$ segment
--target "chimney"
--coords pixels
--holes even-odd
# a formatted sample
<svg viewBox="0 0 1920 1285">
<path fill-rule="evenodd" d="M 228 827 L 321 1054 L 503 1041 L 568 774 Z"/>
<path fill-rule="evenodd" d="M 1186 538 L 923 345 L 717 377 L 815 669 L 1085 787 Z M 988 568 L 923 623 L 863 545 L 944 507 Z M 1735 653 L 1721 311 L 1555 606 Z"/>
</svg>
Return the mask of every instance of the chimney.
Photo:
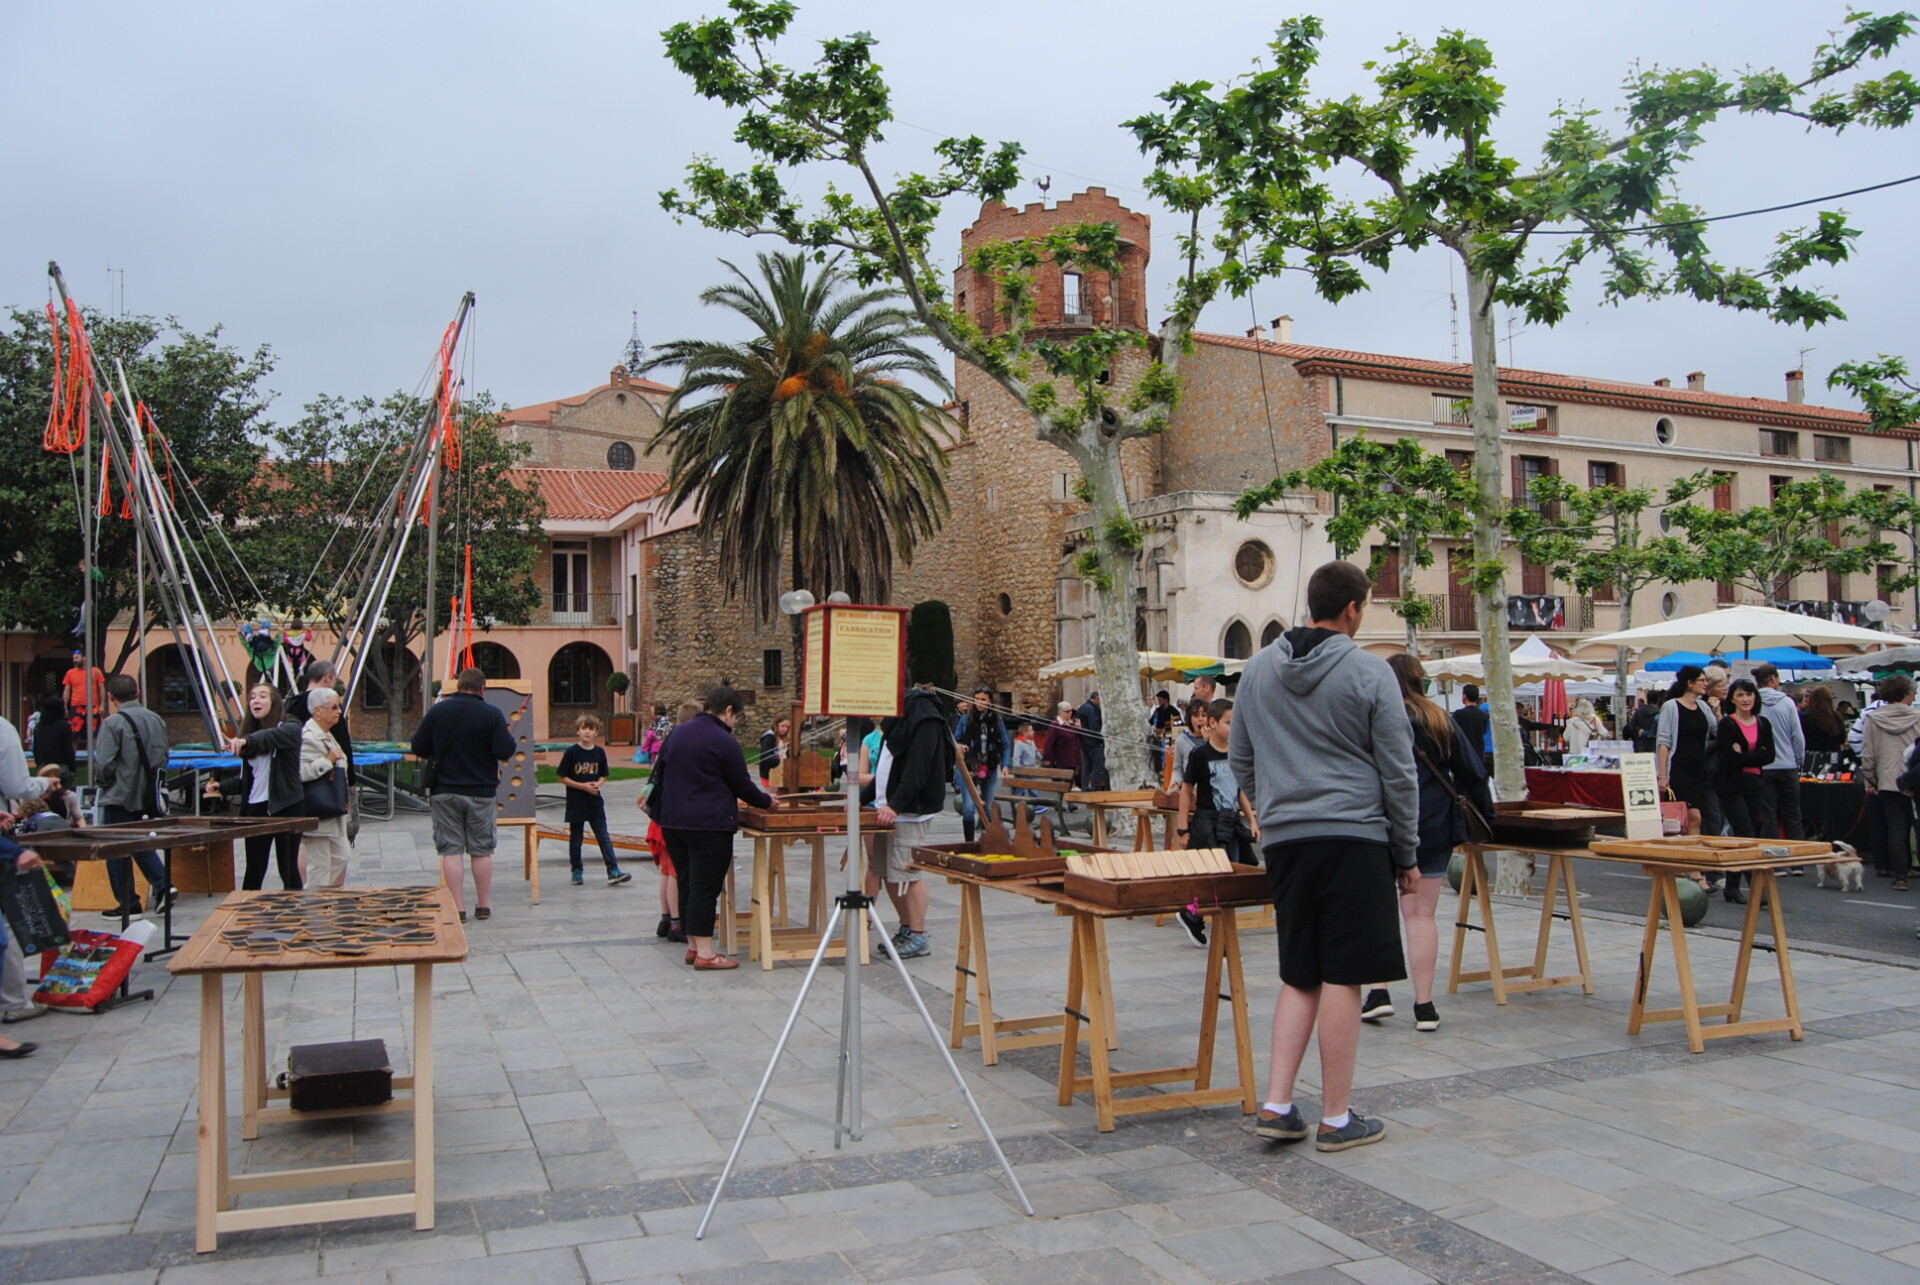
<svg viewBox="0 0 1920 1285">
<path fill-rule="evenodd" d="M 1268 333 L 1266 328 L 1256 324 L 1246 330 L 1245 334 L 1248 338 L 1263 342 L 1268 339 Z"/>
<path fill-rule="evenodd" d="M 1697 392 L 1706 391 L 1705 372 L 1699 371 L 1688 373 L 1687 380 L 1688 391 Z"/>
<path fill-rule="evenodd" d="M 1653 381 L 1655 387 L 1666 389 L 1672 387 L 1672 382 L 1670 378 L 1663 377 Z"/>
<path fill-rule="evenodd" d="M 1786 372 L 1787 401 L 1793 404 L 1803 404 L 1805 400 L 1805 379 L 1804 370 L 1798 369 Z"/>
<path fill-rule="evenodd" d="M 1271 323 L 1274 342 L 1281 344 L 1290 344 L 1294 343 L 1293 332 L 1293 318 L 1289 315 L 1283 315 L 1273 319 Z"/>
</svg>

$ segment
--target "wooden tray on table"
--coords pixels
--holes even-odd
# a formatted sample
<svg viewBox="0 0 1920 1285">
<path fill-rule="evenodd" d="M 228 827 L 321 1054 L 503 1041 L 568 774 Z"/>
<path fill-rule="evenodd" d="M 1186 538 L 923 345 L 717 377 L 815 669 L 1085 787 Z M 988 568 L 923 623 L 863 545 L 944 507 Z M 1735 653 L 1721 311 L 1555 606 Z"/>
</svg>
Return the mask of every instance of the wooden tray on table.
<svg viewBox="0 0 1920 1285">
<path fill-rule="evenodd" d="M 809 833 L 844 830 L 846 823 L 846 810 L 843 803 L 838 806 L 799 806 L 785 805 L 771 809 L 763 809 L 744 804 L 738 806 L 738 819 L 742 826 L 760 831 Z M 859 821 L 863 828 L 884 829 L 876 810 L 862 808 Z M 845 796 L 826 796 L 830 798 L 841 798 Z"/>
<path fill-rule="evenodd" d="M 1118 864 L 1136 871 L 1123 877 L 1108 877 L 1088 871 L 1086 862 L 1073 862 L 1066 870 L 1064 892 L 1075 899 L 1117 910 L 1168 912 L 1196 903 L 1203 906 L 1260 904 L 1268 900 L 1270 892 L 1264 868 L 1230 863 L 1219 850 L 1185 850 L 1173 852 L 1139 852 L 1123 854 L 1124 860 Z M 1199 872 L 1181 869 L 1209 859 L 1220 868 Z"/>
<path fill-rule="evenodd" d="M 1489 818 L 1496 843 L 1502 839 L 1518 843 L 1553 846 L 1583 846 L 1592 840 L 1596 827 L 1624 825 L 1624 813 L 1619 811 L 1523 801 L 1497 803 L 1495 815 Z"/>
<path fill-rule="evenodd" d="M 1729 837 L 1676 836 L 1666 838 L 1638 840 L 1596 840 L 1589 845 L 1591 852 L 1602 856 L 1635 858 L 1700 867 L 1768 862 L 1803 864 L 1834 853 L 1830 843 L 1811 841 L 1788 841 L 1768 842 L 1751 838 Z"/>
<path fill-rule="evenodd" d="M 1021 855 L 1011 852 L 993 853 L 984 842 L 925 845 L 913 849 L 915 860 L 922 864 L 992 880 L 1042 878 L 1062 875 L 1066 870 L 1066 856 L 1091 852 L 1112 852 L 1117 850 L 1083 845 L 1062 849 L 1053 854 Z"/>
</svg>

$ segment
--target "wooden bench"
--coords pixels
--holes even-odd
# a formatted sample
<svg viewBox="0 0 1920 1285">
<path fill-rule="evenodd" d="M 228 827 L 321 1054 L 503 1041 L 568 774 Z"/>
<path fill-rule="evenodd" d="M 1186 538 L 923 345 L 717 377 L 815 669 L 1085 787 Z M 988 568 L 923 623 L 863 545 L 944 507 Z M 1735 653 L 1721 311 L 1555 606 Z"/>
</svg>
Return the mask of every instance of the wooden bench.
<svg viewBox="0 0 1920 1285">
<path fill-rule="evenodd" d="M 1076 772 L 1072 769 L 1029 766 L 1005 769 L 1001 775 L 994 805 L 1006 809 L 1005 816 L 1010 823 L 1014 818 L 1016 803 L 1025 801 L 1031 811 L 1036 805 L 1051 808 L 1056 830 L 1064 835 L 1068 829 L 1067 796 L 1075 791 Z M 1089 837 L 1092 832 L 1092 823 L 1089 819 L 1087 826 Z"/>
</svg>

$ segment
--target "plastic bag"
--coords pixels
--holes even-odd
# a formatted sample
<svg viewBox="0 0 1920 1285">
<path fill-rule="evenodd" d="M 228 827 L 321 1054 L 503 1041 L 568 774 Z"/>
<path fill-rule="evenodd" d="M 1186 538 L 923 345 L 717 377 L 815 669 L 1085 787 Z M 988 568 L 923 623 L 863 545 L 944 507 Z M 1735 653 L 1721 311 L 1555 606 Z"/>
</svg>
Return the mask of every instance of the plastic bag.
<svg viewBox="0 0 1920 1285">
<path fill-rule="evenodd" d="M 51 1007 L 87 1010 L 111 996 L 128 976 L 157 927 L 145 920 L 130 925 L 126 937 L 83 929 L 71 929 L 71 941 L 62 948 L 34 995 L 35 1002 Z"/>
</svg>

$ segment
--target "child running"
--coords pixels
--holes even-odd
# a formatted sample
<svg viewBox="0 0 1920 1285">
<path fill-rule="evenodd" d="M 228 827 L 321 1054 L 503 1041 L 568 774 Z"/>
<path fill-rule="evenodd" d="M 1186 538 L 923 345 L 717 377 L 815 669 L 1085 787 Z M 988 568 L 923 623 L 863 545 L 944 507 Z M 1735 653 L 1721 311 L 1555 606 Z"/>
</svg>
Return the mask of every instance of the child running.
<svg viewBox="0 0 1920 1285">
<path fill-rule="evenodd" d="M 569 854 L 572 884 L 580 887 L 584 882 L 582 855 L 583 827 L 591 824 L 606 866 L 609 887 L 627 883 L 632 877 L 619 867 L 610 838 L 602 789 L 608 777 L 609 767 L 605 751 L 597 744 L 600 727 L 597 717 L 587 714 L 579 717 L 576 723 L 578 742 L 563 753 L 558 769 L 559 780 L 566 788 L 566 817 L 569 827 Z"/>
</svg>

